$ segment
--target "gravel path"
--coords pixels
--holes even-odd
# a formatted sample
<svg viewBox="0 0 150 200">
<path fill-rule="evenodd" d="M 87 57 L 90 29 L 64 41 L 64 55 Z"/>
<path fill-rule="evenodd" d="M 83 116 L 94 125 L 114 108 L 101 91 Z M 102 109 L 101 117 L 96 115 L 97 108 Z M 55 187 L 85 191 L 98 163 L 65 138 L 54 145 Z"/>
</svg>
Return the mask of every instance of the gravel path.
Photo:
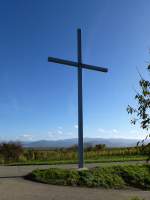
<svg viewBox="0 0 150 200">
<path fill-rule="evenodd" d="M 43 184 L 29 181 L 25 180 L 22 178 L 1 178 L 0 181 L 0 200 L 128 200 L 131 198 L 129 197 L 138 196 L 144 198 L 146 199 L 144 200 L 150 200 L 150 192 L 146 191 L 132 190 L 125 191 L 127 190 L 107 190 L 103 189 L 85 188 L 74 187 L 62 186 L 56 186 Z"/>
<path fill-rule="evenodd" d="M 47 166 L 49 165 L 38 165 L 36 166 L 0 166 L 0 200 L 128 200 L 131 198 L 129 197 L 138 196 L 144 198 L 146 199 L 144 200 L 150 200 L 150 191 L 143 191 L 134 189 L 130 190 L 111 190 L 91 188 L 67 187 L 69 186 L 57 186 L 38 183 L 26 180 L 25 180 L 21 177 L 23 176 L 35 169 L 38 168 L 60 167 L 65 168 L 75 168 L 78 166 L 76 165 L 56 165 L 58 166 L 53 165 Z M 91 167 L 99 165 L 103 165 L 101 164 L 88 164 L 87 167 Z"/>
<path fill-rule="evenodd" d="M 77 168 L 77 164 L 61 164 L 59 165 L 34 165 L 18 166 L 0 166 L 0 178 L 5 177 L 13 177 L 18 176 L 16 177 L 21 177 L 31 172 L 35 169 L 39 168 L 40 169 L 46 169 L 51 167 L 51 168 L 55 167 L 60 168 Z M 103 163 L 93 163 L 85 164 L 85 167 L 90 168 L 98 166 L 108 166 L 114 164 L 112 165 L 123 164 L 141 164 L 144 162 L 142 161 L 129 161 L 127 162 L 119 162 Z"/>
</svg>

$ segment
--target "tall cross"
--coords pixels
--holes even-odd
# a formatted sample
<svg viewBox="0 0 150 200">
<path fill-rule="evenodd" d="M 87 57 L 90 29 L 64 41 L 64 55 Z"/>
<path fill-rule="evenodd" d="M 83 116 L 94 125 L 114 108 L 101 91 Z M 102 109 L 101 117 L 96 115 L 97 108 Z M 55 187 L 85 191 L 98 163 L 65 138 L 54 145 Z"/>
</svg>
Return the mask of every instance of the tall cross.
<svg viewBox="0 0 150 200">
<path fill-rule="evenodd" d="M 55 63 L 67 65 L 77 67 L 78 73 L 78 150 L 79 164 L 79 168 L 83 168 L 84 167 L 83 148 L 83 106 L 82 83 L 82 68 L 85 69 L 93 70 L 103 72 L 108 72 L 108 69 L 106 68 L 95 66 L 87 64 L 82 63 L 82 54 L 81 37 L 81 29 L 78 29 L 77 32 L 77 53 L 78 61 L 76 62 L 68 60 L 61 59 L 53 57 L 48 57 L 48 62 L 53 62 Z"/>
</svg>

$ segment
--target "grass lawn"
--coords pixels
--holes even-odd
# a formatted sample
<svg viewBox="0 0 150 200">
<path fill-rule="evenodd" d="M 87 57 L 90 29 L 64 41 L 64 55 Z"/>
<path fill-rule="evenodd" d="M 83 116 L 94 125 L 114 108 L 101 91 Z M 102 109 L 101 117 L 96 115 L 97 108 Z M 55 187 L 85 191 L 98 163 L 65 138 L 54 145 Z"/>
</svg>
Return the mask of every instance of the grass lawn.
<svg viewBox="0 0 150 200">
<path fill-rule="evenodd" d="M 139 155 L 128 155 L 124 156 L 102 156 L 98 158 L 100 159 L 91 159 L 85 160 L 85 163 L 103 163 L 120 162 L 137 161 L 145 161 L 147 160 L 147 156 Z M 39 160 L 32 160 L 30 161 L 25 161 L 13 163 L 5 164 L 8 165 L 12 166 L 15 165 L 45 165 L 62 164 L 76 164 L 79 162 L 76 160 L 57 160 L 47 161 L 41 160 L 43 161 Z"/>
</svg>

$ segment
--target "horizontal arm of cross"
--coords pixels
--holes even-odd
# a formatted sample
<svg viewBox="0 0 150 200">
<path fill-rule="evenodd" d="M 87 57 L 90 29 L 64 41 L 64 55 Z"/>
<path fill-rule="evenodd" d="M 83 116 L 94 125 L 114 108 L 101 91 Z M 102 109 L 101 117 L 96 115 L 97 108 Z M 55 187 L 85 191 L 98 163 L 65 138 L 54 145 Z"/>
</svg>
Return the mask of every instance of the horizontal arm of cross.
<svg viewBox="0 0 150 200">
<path fill-rule="evenodd" d="M 78 67 L 79 65 L 79 63 L 77 62 L 66 60 L 53 57 L 48 57 L 48 62 L 52 62 L 66 65 Z M 104 72 L 108 72 L 108 69 L 106 68 L 95 66 L 81 63 L 80 64 L 81 67 L 86 69 L 99 71 Z"/>
</svg>

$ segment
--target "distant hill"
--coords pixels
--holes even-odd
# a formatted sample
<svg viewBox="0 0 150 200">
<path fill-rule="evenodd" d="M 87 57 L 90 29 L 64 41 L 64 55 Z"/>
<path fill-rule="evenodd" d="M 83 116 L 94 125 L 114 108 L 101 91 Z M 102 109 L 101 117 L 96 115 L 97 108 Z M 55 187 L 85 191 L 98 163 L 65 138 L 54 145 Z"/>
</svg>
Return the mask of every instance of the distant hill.
<svg viewBox="0 0 150 200">
<path fill-rule="evenodd" d="M 69 147 L 73 145 L 77 144 L 77 138 L 72 138 L 74 139 L 55 140 L 57 141 L 49 140 L 42 140 L 30 142 L 23 142 L 23 146 L 25 147 L 38 148 L 56 148 L 65 147 Z M 84 143 L 89 143 L 93 145 L 100 144 L 104 144 L 108 147 L 127 147 L 136 146 L 138 139 L 122 139 L 118 138 L 114 139 L 110 138 L 111 139 L 95 138 L 84 138 Z"/>
</svg>

